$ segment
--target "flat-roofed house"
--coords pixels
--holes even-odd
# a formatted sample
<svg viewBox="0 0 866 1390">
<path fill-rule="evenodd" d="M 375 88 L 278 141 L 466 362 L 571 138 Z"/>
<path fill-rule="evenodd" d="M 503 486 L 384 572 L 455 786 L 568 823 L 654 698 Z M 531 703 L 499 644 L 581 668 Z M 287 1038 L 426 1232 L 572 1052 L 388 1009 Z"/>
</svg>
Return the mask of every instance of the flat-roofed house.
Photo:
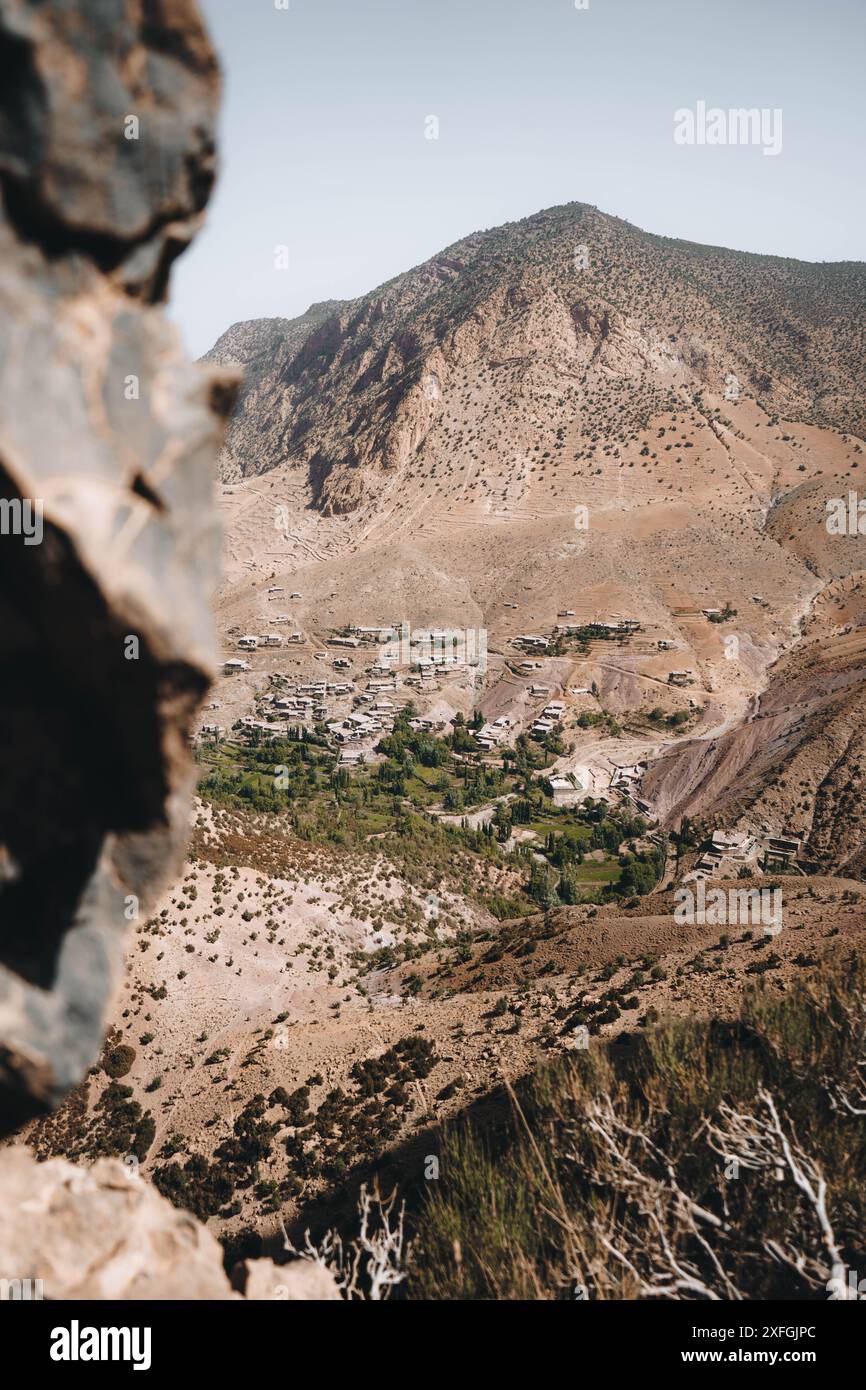
<svg viewBox="0 0 866 1390">
<path fill-rule="evenodd" d="M 489 747 L 498 745 L 507 737 L 507 728 L 490 723 L 486 723 L 482 728 L 475 732 L 474 736 L 477 742 L 483 746 Z"/>
<path fill-rule="evenodd" d="M 755 840 L 746 831 L 722 830 L 714 830 L 711 837 L 711 846 L 714 853 L 740 860 L 748 858 L 755 846 Z"/>
<path fill-rule="evenodd" d="M 550 776 L 549 781 L 555 806 L 570 806 L 577 805 L 591 793 L 591 781 L 587 771 L 583 769 L 576 769 L 569 773 L 561 773 Z"/>
<path fill-rule="evenodd" d="M 545 735 L 550 732 L 555 728 L 555 721 L 545 718 L 540 718 L 533 723 L 531 727 L 531 733 L 538 735 Z"/>
</svg>

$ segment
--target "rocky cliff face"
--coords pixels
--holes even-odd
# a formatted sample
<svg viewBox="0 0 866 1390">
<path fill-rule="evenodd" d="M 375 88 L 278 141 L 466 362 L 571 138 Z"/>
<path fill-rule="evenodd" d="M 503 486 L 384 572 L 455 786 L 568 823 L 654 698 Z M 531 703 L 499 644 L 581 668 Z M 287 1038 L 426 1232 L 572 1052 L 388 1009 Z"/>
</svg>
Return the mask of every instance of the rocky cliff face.
<svg viewBox="0 0 866 1390">
<path fill-rule="evenodd" d="M 297 351 L 313 331 L 344 308 L 344 301 L 331 300 L 313 304 L 301 315 L 293 319 L 281 318 L 250 320 L 235 324 L 223 334 L 201 360 L 224 366 L 252 369 L 251 376 L 253 380 L 266 371 L 274 351 Z M 238 400 L 238 407 L 242 406 L 246 392 L 242 387 Z"/>
<path fill-rule="evenodd" d="M 219 549 L 211 502 L 211 473 L 234 388 L 232 374 L 188 362 L 161 310 L 171 262 L 198 228 L 214 175 L 214 126 L 219 80 L 214 56 L 192 0 L 47 0 L 0 0 L 0 743 L 4 772 L 0 801 L 0 1134 L 58 1099 L 98 1055 L 107 1007 L 120 971 L 126 932 L 183 853 L 190 782 L 187 730 L 209 678 L 214 654 L 209 601 L 218 571 Z"/>
</svg>

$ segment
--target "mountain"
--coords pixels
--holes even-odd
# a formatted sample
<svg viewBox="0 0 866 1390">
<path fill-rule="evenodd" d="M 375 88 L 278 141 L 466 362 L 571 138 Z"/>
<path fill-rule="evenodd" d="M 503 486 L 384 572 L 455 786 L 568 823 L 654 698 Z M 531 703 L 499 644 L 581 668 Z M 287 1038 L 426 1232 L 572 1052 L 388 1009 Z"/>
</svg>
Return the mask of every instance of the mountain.
<svg viewBox="0 0 866 1390">
<path fill-rule="evenodd" d="M 461 448 L 495 455 L 508 467 L 508 444 L 518 445 L 529 423 L 540 449 L 560 449 L 563 433 L 607 431 L 621 445 L 643 421 L 670 401 L 695 403 L 705 389 L 721 394 L 731 377 L 772 416 L 862 433 L 866 376 L 866 269 L 859 263 L 817 264 L 715 248 L 652 235 L 584 204 L 572 203 L 465 239 L 352 303 L 313 306 L 301 319 L 262 321 L 232 327 L 211 352 L 225 362 L 227 350 L 248 368 L 249 383 L 229 435 L 221 466 L 225 479 L 260 474 L 286 461 L 309 472 L 316 503 L 326 513 L 350 512 L 379 495 L 393 477 L 418 466 L 432 474 Z M 533 402 L 544 401 L 544 418 L 532 421 Z"/>
<path fill-rule="evenodd" d="M 278 351 L 297 351 L 311 332 L 343 309 L 344 301 L 330 300 L 313 304 L 301 315 L 293 319 L 273 318 L 243 321 L 235 324 L 223 333 L 211 349 L 200 359 L 222 366 L 242 368 L 246 374 L 246 390 L 243 399 L 248 400 L 249 386 L 266 372 L 274 353 Z M 251 401 L 246 408 L 252 408 Z"/>
<path fill-rule="evenodd" d="M 138 1154 L 162 1192 L 220 1232 L 231 1264 L 255 1236 L 275 1255 L 310 1227 L 352 1214 L 359 1181 L 412 1187 L 439 1146 L 442 1119 L 500 1114 L 507 1085 L 586 1044 L 620 1058 L 661 1019 L 727 1028 L 759 989 L 769 1011 L 866 937 L 863 701 L 866 696 L 866 535 L 828 532 L 827 503 L 862 487 L 865 266 L 807 264 L 665 240 L 576 203 L 465 240 L 360 300 L 313 305 L 302 317 L 235 324 L 207 356 L 247 375 L 220 460 L 225 573 L 215 607 L 224 663 L 198 732 L 199 802 L 185 876 L 137 928 L 137 943 L 100 1067 L 30 1139 L 42 1157 Z M 682 921 L 674 898 L 710 848 L 710 835 L 747 831 L 748 851 L 714 865 L 711 886 L 734 895 L 782 884 L 785 929 L 771 938 L 752 917 Z M 345 629 L 403 624 L 484 633 L 487 668 L 421 666 L 417 648 L 389 672 L 374 636 Z M 770 850 L 794 834 L 798 852 L 779 866 Z"/>
<path fill-rule="evenodd" d="M 491 666 L 480 703 L 483 714 L 506 714 L 517 697 L 522 718 L 530 713 L 529 682 L 516 683 L 514 638 L 521 633 L 552 633 L 563 610 L 585 624 L 615 613 L 640 619 L 645 635 L 638 644 L 598 645 L 550 671 L 574 708 L 567 692 L 591 689 L 602 711 L 635 727 L 622 757 L 665 757 L 665 787 L 654 769 L 647 782 L 664 817 L 708 812 L 717 796 L 740 793 L 706 764 L 743 736 L 756 701 L 788 681 L 782 659 L 810 627 L 816 643 L 863 624 L 866 536 L 827 534 L 826 502 L 855 489 L 863 466 L 865 266 L 813 264 L 662 239 L 577 202 L 466 239 L 358 301 L 313 306 L 303 318 L 236 325 L 216 345 L 217 361 L 246 364 L 247 380 L 222 456 L 227 575 L 219 607 L 224 627 L 254 632 L 268 610 L 263 591 L 271 578 L 303 594 L 292 607 L 299 626 L 322 637 L 347 623 L 394 620 L 486 629 Z M 681 719 L 698 746 L 680 760 L 680 741 L 661 736 L 657 714 Z M 576 755 L 611 757 L 615 747 L 582 734 Z M 471 711 L 470 694 L 451 691 L 445 709 Z M 691 672 L 687 689 L 669 683 L 674 669 Z M 731 612 L 728 624 L 708 622 L 707 612 Z M 837 699 L 844 703 L 854 688 L 845 677 Z M 829 600 L 850 579 L 851 592 Z"/>
</svg>

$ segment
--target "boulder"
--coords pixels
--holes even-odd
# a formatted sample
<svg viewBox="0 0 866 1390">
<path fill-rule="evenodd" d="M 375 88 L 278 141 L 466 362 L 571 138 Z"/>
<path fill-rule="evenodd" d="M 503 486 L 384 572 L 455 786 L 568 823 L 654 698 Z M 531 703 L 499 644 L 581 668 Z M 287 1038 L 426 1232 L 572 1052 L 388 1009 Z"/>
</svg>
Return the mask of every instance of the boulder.
<svg viewBox="0 0 866 1390">
<path fill-rule="evenodd" d="M 177 1209 L 133 1169 L 114 1159 L 103 1159 L 86 1168 L 58 1158 L 39 1163 L 28 1148 L 16 1146 L 0 1150 L 0 1199 L 4 1210 L 0 1229 L 0 1270 L 11 1280 L 40 1280 L 42 1297 L 47 1300 L 221 1300 L 235 1298 L 222 1265 L 222 1250 L 216 1238 L 190 1213 Z"/>
<path fill-rule="evenodd" d="M 324 1266 L 306 1259 L 297 1259 L 278 1266 L 269 1258 L 245 1260 L 233 1277 L 233 1281 L 248 1300 L 297 1301 L 340 1301 L 342 1296 L 333 1276 Z"/>
</svg>

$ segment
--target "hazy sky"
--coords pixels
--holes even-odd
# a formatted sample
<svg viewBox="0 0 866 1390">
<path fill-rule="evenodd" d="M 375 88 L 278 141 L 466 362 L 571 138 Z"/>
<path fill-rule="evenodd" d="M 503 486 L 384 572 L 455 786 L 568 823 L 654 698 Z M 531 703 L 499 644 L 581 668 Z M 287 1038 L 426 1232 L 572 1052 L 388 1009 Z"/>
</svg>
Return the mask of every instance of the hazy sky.
<svg viewBox="0 0 866 1390">
<path fill-rule="evenodd" d="M 864 58 L 866 54 L 866 0 L 591 0 L 584 11 L 571 0 L 287 0 L 199 0 L 224 66 L 225 86 L 221 123 L 221 175 L 202 235 L 174 267 L 171 312 L 192 352 L 199 355 L 235 320 L 296 314 L 316 300 L 360 295 L 468 234 L 571 200 L 587 201 L 653 232 L 742 249 L 820 260 L 866 259 Z M 755 145 L 678 145 L 674 140 L 674 111 L 707 106 L 782 109 L 782 151 L 774 158 Z M 288 247 L 288 270 L 275 269 L 276 246 Z M 427 117 L 439 118 L 439 139 L 424 138 Z"/>
</svg>

